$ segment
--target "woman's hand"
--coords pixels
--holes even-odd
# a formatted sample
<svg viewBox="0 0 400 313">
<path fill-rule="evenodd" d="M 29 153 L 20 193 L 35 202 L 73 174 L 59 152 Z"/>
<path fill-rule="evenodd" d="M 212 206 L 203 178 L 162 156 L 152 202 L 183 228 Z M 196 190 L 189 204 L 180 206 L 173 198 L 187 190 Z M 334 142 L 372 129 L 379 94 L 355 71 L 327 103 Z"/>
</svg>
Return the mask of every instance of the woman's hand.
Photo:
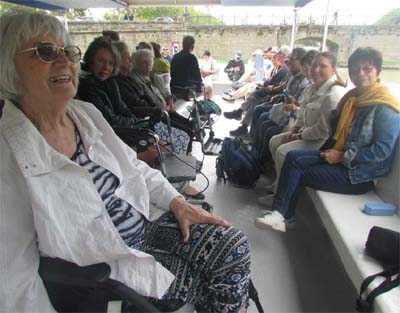
<svg viewBox="0 0 400 313">
<path fill-rule="evenodd" d="M 296 104 L 294 103 L 291 103 L 287 104 L 282 108 L 286 111 L 297 111 L 298 108 Z"/>
<path fill-rule="evenodd" d="M 287 140 L 287 142 L 289 142 L 297 140 L 302 140 L 302 136 L 301 133 L 291 133 L 293 134 L 289 134 Z"/>
<path fill-rule="evenodd" d="M 173 97 L 169 96 L 168 96 L 166 100 L 167 102 L 166 107 L 168 112 L 174 112 L 176 109 L 175 101 L 174 101 Z"/>
<path fill-rule="evenodd" d="M 320 153 L 321 158 L 323 158 L 326 162 L 330 164 L 335 164 L 340 163 L 344 160 L 343 159 L 344 152 L 332 149 L 330 149 Z"/>
<path fill-rule="evenodd" d="M 291 134 L 295 134 L 299 132 L 300 128 L 301 127 L 293 127 L 291 130 Z"/>
<path fill-rule="evenodd" d="M 195 224 L 215 224 L 223 226 L 230 226 L 232 225 L 221 217 L 212 214 L 206 211 L 201 208 L 195 207 L 185 201 L 183 197 L 178 196 L 174 198 L 171 202 L 170 206 L 171 210 L 174 214 L 180 226 L 183 238 L 183 241 L 188 241 L 190 233 L 189 226 Z"/>
</svg>

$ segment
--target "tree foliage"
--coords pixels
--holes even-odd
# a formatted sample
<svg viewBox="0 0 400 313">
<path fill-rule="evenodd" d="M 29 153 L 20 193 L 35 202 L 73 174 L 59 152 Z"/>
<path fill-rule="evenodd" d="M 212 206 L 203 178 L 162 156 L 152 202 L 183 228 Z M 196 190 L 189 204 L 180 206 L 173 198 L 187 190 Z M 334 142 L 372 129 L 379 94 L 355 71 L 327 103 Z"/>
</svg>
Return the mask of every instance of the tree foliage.
<svg viewBox="0 0 400 313">
<path fill-rule="evenodd" d="M 222 23 L 220 20 L 199 10 L 189 7 L 185 15 L 185 7 L 140 7 L 138 8 L 128 8 L 116 10 L 109 11 L 104 15 L 104 19 L 109 20 L 122 20 L 125 15 L 132 15 L 135 17 L 135 21 L 139 21 L 148 22 L 153 20 L 158 17 L 170 17 L 177 21 L 184 21 L 186 16 L 186 21 L 190 23 L 194 23 L 198 25 L 221 25 Z"/>
<path fill-rule="evenodd" d="M 66 13 L 67 19 L 72 20 L 76 17 L 81 16 L 85 16 L 87 11 L 84 9 L 69 9 L 65 11 L 67 12 L 61 11 L 46 11 L 41 9 L 37 9 L 32 7 L 14 4 L 3 2 L 5 1 L 0 1 L 0 15 L 2 15 L 11 10 L 15 11 L 32 12 L 42 12 L 50 14 L 54 16 L 63 16 L 65 12 Z"/>
<path fill-rule="evenodd" d="M 378 25 L 400 25 L 400 8 L 398 8 L 392 10 L 379 19 L 376 23 Z"/>
<path fill-rule="evenodd" d="M 17 11 L 34 12 L 37 10 L 35 9 L 30 7 L 19 5 L 8 3 L 1 1 L 0 2 L 0 15 L 2 15 L 11 10 Z"/>
</svg>

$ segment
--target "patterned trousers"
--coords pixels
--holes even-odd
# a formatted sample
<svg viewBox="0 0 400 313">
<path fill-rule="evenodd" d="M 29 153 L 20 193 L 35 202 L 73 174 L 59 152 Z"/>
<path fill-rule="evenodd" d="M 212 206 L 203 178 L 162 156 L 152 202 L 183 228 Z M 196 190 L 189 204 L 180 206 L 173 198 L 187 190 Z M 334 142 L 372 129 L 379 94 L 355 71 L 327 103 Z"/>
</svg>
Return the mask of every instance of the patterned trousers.
<svg viewBox="0 0 400 313">
<path fill-rule="evenodd" d="M 207 224 L 192 225 L 190 231 L 190 238 L 187 242 L 183 242 L 179 225 L 172 212 L 166 212 L 158 220 L 149 223 L 146 227 L 144 243 L 141 250 L 154 256 L 154 258 L 175 275 L 175 279 L 162 299 L 179 299 L 187 303 L 194 304 L 197 312 L 238 312 L 244 306 L 248 307 L 248 289 L 250 274 L 250 249 L 248 241 L 244 234 L 236 228 Z"/>
</svg>

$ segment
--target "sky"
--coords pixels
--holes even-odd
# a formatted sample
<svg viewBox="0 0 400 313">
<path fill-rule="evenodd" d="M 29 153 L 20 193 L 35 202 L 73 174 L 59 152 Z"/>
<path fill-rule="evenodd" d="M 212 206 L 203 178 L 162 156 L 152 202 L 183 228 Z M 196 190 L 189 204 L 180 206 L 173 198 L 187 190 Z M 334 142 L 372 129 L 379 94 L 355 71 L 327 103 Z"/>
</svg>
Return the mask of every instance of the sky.
<svg viewBox="0 0 400 313">
<path fill-rule="evenodd" d="M 395 8 L 400 8 L 400 0 L 329 0 L 329 12 L 332 19 L 335 12 L 338 12 L 339 19 L 339 23 L 352 24 L 359 24 L 373 23 L 386 13 Z M 290 19 L 293 15 L 293 9 L 289 7 L 240 7 L 218 6 L 201 6 L 195 7 L 198 9 L 218 17 L 222 16 L 227 17 L 236 15 L 236 20 L 243 20 L 245 16 L 248 16 L 247 21 L 249 24 L 258 20 L 260 15 L 276 20 L 284 16 Z M 306 20 L 311 14 L 317 20 L 322 19 L 325 13 L 328 0 L 314 0 L 299 11 L 299 17 Z M 102 17 L 105 11 L 104 9 L 92 9 L 91 11 L 94 16 L 98 18 Z"/>
</svg>

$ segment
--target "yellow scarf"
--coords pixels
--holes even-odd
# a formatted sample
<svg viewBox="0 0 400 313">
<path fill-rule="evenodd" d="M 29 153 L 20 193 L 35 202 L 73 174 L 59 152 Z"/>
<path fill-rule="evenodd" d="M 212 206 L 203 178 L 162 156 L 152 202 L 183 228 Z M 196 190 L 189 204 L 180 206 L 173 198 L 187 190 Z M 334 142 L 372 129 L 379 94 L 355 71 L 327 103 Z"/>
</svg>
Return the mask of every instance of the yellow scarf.
<svg viewBox="0 0 400 313">
<path fill-rule="evenodd" d="M 343 107 L 338 125 L 335 133 L 333 138 L 337 141 L 336 142 L 333 149 L 340 151 L 344 151 L 347 140 L 349 133 L 350 127 L 352 123 L 356 116 L 357 108 L 372 105 L 386 105 L 398 112 L 400 112 L 400 102 L 392 94 L 388 88 L 379 82 L 377 82 L 370 87 L 361 95 L 357 97 L 350 97 L 346 102 Z"/>
</svg>

